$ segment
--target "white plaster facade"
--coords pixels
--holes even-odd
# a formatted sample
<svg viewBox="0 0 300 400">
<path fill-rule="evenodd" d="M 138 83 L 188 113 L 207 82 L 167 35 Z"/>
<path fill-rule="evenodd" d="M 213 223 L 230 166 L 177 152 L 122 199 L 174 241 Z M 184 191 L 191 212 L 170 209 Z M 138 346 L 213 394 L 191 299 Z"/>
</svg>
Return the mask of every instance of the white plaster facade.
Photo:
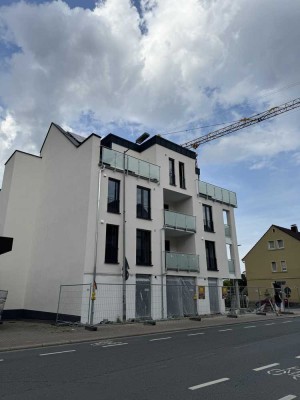
<svg viewBox="0 0 300 400">
<path fill-rule="evenodd" d="M 168 297 L 166 283 L 172 277 L 192 278 L 195 285 L 195 296 L 198 285 L 205 286 L 214 278 L 217 285 L 219 312 L 224 312 L 224 302 L 221 296 L 221 288 L 224 278 L 240 279 L 238 250 L 234 217 L 235 193 L 229 192 L 233 200 L 227 201 L 229 191 L 223 190 L 221 200 L 218 187 L 209 186 L 207 193 L 199 187 L 199 177 L 195 169 L 195 153 L 157 136 L 151 138 L 140 146 L 110 134 L 103 139 L 94 134 L 85 139 L 64 131 L 57 125 L 51 124 L 39 157 L 16 151 L 6 163 L 0 199 L 0 235 L 14 237 L 13 251 L 0 256 L 0 289 L 9 291 L 5 310 L 50 313 L 55 314 L 57 310 L 60 285 L 89 284 L 95 279 L 98 285 L 96 295 L 98 307 L 94 315 L 94 324 L 105 318 L 113 320 L 122 317 L 122 270 L 124 254 L 130 266 L 127 284 L 126 318 L 135 318 L 137 313 L 136 278 L 148 276 L 151 283 L 151 317 L 156 319 L 168 316 Z M 136 235 L 137 229 L 151 231 L 151 265 L 136 265 Z M 117 263 L 105 263 L 106 237 L 107 224 L 118 226 L 118 248 Z M 151 208 L 151 219 L 137 218 L 137 185 L 150 190 Z M 188 271 L 189 263 L 176 271 L 168 268 L 165 248 L 168 240 L 168 256 L 187 258 L 187 254 L 193 255 L 193 262 L 199 258 L 199 271 Z M 119 212 L 108 212 L 108 179 L 119 180 Z M 173 212 L 178 213 L 178 218 L 184 221 L 187 215 L 194 217 L 189 221 L 195 221 L 194 230 L 165 226 L 165 212 L 174 217 Z M 217 262 L 217 270 L 207 270 L 206 241 L 214 242 Z M 207 290 L 205 299 L 194 299 L 196 310 L 200 315 L 212 312 L 211 300 Z M 204 231 L 203 204 L 211 206 L 214 227 L 213 232 Z M 129 163 L 145 162 L 138 173 L 123 171 L 123 160 Z M 105 310 L 100 307 L 109 290 L 114 294 L 113 306 Z M 169 158 L 174 160 L 176 185 L 170 185 Z M 185 189 L 179 186 L 179 163 L 184 164 Z M 90 320 L 90 308 L 82 305 L 81 318 L 84 323 Z M 227 213 L 231 234 L 226 236 L 223 217 L 224 209 Z M 231 245 L 231 263 L 236 262 L 229 273 L 226 243 Z M 109 161 L 112 155 L 119 156 L 117 165 Z M 145 177 L 148 166 L 151 174 L 157 178 Z M 124 222 L 125 217 L 125 255 L 123 246 Z M 211 190 L 216 190 L 217 195 L 212 195 Z M 76 310 L 70 314 L 79 314 Z M 125 201 L 125 215 L 123 207 Z"/>
</svg>

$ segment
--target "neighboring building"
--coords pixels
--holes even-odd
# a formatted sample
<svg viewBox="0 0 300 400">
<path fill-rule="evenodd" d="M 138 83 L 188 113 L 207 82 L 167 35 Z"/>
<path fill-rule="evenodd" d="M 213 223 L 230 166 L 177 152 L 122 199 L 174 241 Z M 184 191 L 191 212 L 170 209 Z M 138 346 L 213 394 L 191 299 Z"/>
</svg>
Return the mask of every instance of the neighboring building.
<svg viewBox="0 0 300 400">
<path fill-rule="evenodd" d="M 75 300 L 70 297 L 67 314 L 81 317 L 82 322 L 89 320 L 92 311 L 94 324 L 105 318 L 115 320 L 122 317 L 123 289 L 122 269 L 125 256 L 130 267 L 126 288 L 126 318 L 145 317 L 160 318 L 170 316 L 224 311 L 221 288 L 224 279 L 240 279 L 240 271 L 234 215 L 234 209 L 237 205 L 235 193 L 198 180 L 200 172 L 196 165 L 196 153 L 156 135 L 140 145 L 111 134 L 102 139 L 94 133 L 86 138 L 70 133 L 52 122 L 38 157 L 17 150 L 6 163 L 0 201 L 0 234 L 15 238 L 13 251 L 0 257 L 0 288 L 8 291 L 6 315 L 33 316 L 52 318 L 56 313 L 61 285 L 88 284 L 97 281 L 96 300 L 92 308 L 83 301 L 84 289 Z M 196 299 L 198 285 L 207 286 L 205 299 Z M 75 307 L 79 299 L 81 310 Z"/>
<path fill-rule="evenodd" d="M 266 293 L 273 294 L 273 283 L 278 282 L 282 284 L 283 294 L 283 298 L 287 294 L 290 294 L 289 301 L 292 303 L 299 303 L 300 277 L 300 234 L 296 225 L 292 225 L 290 230 L 276 225 L 272 225 L 268 230 L 242 260 L 245 262 L 246 273 L 248 286 L 249 301 L 255 301 L 262 300 Z"/>
</svg>

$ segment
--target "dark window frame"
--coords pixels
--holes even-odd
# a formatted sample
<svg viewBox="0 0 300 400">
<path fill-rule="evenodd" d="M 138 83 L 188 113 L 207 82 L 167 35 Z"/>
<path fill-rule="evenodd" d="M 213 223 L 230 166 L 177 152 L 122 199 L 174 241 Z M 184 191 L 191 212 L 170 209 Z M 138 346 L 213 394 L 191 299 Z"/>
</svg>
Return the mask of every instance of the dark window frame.
<svg viewBox="0 0 300 400">
<path fill-rule="evenodd" d="M 171 158 L 169 158 L 169 184 L 173 186 L 176 186 L 175 169 L 175 160 Z"/>
<path fill-rule="evenodd" d="M 136 217 L 139 218 L 144 219 L 151 220 L 151 189 L 137 185 L 137 191 L 136 212 Z M 140 192 L 141 201 L 139 204 L 138 200 L 139 196 L 139 190 Z M 148 207 L 147 205 L 148 202 Z"/>
<path fill-rule="evenodd" d="M 202 207 L 203 211 L 203 215 L 204 231 L 209 232 L 214 232 L 214 227 L 212 211 L 212 206 L 205 204 L 203 204 Z"/>
<path fill-rule="evenodd" d="M 185 166 L 183 162 L 179 162 L 179 178 L 180 188 L 185 189 L 186 189 L 185 174 Z"/>
<path fill-rule="evenodd" d="M 115 179 L 113 178 L 109 178 L 108 181 L 108 185 L 107 204 L 107 212 L 119 214 L 120 212 L 120 180 Z M 110 183 L 114 183 L 113 196 L 110 196 L 110 189 L 111 191 Z"/>
<path fill-rule="evenodd" d="M 215 242 L 213 241 L 205 241 L 206 258 L 207 264 L 207 270 L 212 271 L 218 271 L 216 254 L 215 247 Z"/>
<path fill-rule="evenodd" d="M 152 262 L 151 241 L 151 231 L 147 230 L 140 229 L 136 229 L 136 265 L 147 266 L 152 266 Z"/>
<path fill-rule="evenodd" d="M 114 264 L 118 264 L 118 250 L 119 230 L 119 226 L 117 225 L 110 224 L 106 224 L 106 232 L 105 253 L 105 263 Z"/>
</svg>

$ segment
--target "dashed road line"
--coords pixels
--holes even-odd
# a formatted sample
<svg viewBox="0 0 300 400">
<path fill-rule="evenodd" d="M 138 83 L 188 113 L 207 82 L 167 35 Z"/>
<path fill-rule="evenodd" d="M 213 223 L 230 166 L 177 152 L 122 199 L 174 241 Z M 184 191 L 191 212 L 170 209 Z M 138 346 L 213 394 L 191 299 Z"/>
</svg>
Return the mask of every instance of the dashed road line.
<svg viewBox="0 0 300 400">
<path fill-rule="evenodd" d="M 44 353 L 38 355 L 40 356 L 44 356 L 53 355 L 65 353 L 76 352 L 76 350 L 68 350 L 66 351 L 57 352 L 49 353 Z"/>
<path fill-rule="evenodd" d="M 233 331 L 231 330 L 233 329 L 223 329 L 221 330 L 218 331 L 220 332 Z"/>
<path fill-rule="evenodd" d="M 267 326 L 275 325 L 274 321 L 273 323 L 268 323 L 264 325 Z"/>
<path fill-rule="evenodd" d="M 0 359 L 0 362 L 3 362 L 4 360 L 5 359 Z"/>
<path fill-rule="evenodd" d="M 300 356 L 296 356 L 295 358 L 299 359 L 300 357 Z"/>
<path fill-rule="evenodd" d="M 222 378 L 220 379 L 204 383 L 190 387 L 188 389 L 193 391 L 194 390 L 195 390 L 205 387 L 220 383 L 230 380 L 229 378 Z"/>
<path fill-rule="evenodd" d="M 102 348 L 114 347 L 119 346 L 128 345 L 128 343 L 115 343 L 113 344 L 103 345 Z"/>
<path fill-rule="evenodd" d="M 202 332 L 200 332 L 196 333 L 189 334 L 186 336 L 194 336 L 199 335 L 203 335 L 206 333 Z"/>
<path fill-rule="evenodd" d="M 285 321 L 283 322 L 282 323 L 282 324 L 291 323 L 294 321 Z"/>
<path fill-rule="evenodd" d="M 256 326 L 245 326 L 244 329 L 256 328 Z"/>
<path fill-rule="evenodd" d="M 154 341 L 167 340 L 173 338 L 171 337 L 164 337 L 160 338 L 152 339 L 148 340 L 151 342 Z"/>
<path fill-rule="evenodd" d="M 272 364 L 271 364 L 263 366 L 253 369 L 253 371 L 259 371 L 273 367 L 279 365 L 279 363 L 274 363 Z"/>
<path fill-rule="evenodd" d="M 292 395 L 288 395 L 284 397 L 277 400 L 292 400 L 296 398 L 298 396 Z"/>
</svg>

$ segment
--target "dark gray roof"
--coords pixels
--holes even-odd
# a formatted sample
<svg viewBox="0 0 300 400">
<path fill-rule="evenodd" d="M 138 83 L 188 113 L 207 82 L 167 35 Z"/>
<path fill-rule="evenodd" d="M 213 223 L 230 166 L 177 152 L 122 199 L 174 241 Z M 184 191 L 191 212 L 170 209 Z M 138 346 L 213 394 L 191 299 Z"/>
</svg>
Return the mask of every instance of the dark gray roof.
<svg viewBox="0 0 300 400">
<path fill-rule="evenodd" d="M 300 232 L 295 232 L 290 229 L 289 229 L 275 225 L 273 226 L 279 229 L 285 233 L 296 239 L 300 241 Z"/>
</svg>

